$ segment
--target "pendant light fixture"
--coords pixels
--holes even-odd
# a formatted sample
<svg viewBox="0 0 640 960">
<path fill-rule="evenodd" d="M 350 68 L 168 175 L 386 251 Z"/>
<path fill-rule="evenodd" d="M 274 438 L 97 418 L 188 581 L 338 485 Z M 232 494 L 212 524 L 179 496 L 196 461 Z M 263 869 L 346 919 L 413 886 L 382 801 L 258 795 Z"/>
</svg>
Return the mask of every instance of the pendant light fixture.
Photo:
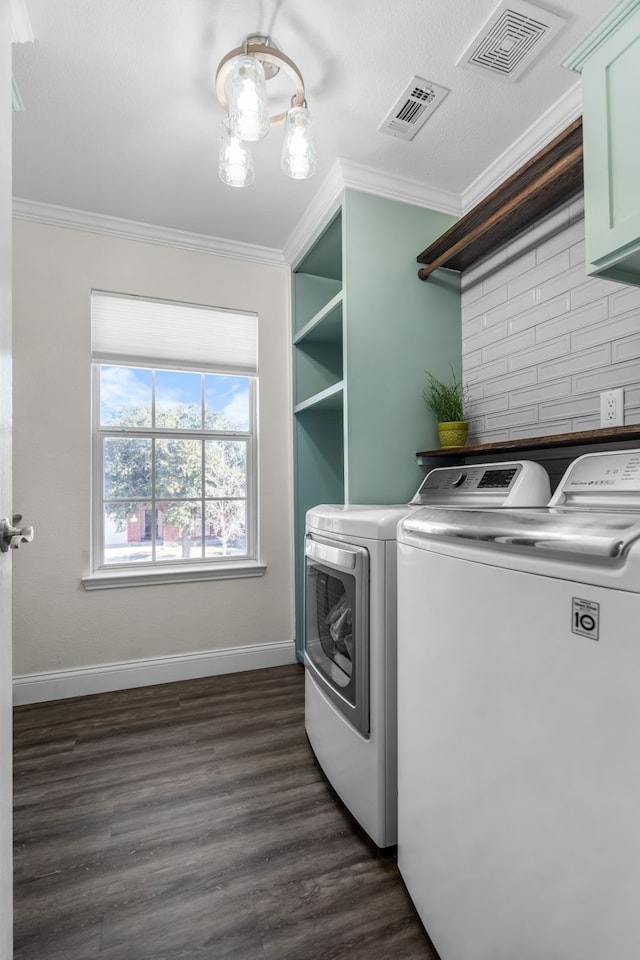
<svg viewBox="0 0 640 960">
<path fill-rule="evenodd" d="M 314 173 L 316 168 L 316 158 L 312 135 L 310 131 L 311 121 L 309 110 L 303 106 L 292 106 L 288 111 L 285 122 L 285 137 L 282 150 L 281 163 L 282 170 L 290 177 L 296 179 L 306 179 Z"/>
<path fill-rule="evenodd" d="M 257 141 L 267 135 L 272 126 L 285 121 L 285 137 L 282 150 L 281 165 L 283 172 L 293 179 L 306 179 L 314 174 L 317 164 L 311 117 L 306 104 L 304 83 L 298 67 L 276 47 L 270 37 L 259 34 L 246 36 L 242 46 L 230 51 L 219 64 L 216 75 L 216 94 L 228 114 L 222 125 L 219 174 L 222 181 L 232 186 L 246 186 L 253 181 L 253 165 L 247 143 Z M 286 111 L 270 116 L 266 85 L 281 70 L 291 81 L 295 91 L 291 99 L 291 107 Z"/>
<path fill-rule="evenodd" d="M 228 186 L 239 187 L 246 186 L 253 182 L 254 172 L 251 154 L 245 142 L 236 136 L 232 129 L 229 118 L 225 118 L 221 124 L 221 132 L 219 162 L 219 171 L 220 177 Z"/>
</svg>

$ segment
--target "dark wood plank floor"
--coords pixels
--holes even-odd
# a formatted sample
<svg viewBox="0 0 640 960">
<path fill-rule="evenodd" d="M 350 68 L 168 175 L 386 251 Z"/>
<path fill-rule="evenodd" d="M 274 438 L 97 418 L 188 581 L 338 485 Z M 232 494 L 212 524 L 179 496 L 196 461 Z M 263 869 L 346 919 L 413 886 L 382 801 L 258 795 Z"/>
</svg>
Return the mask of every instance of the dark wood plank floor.
<svg viewBox="0 0 640 960">
<path fill-rule="evenodd" d="M 15 708 L 15 960 L 342 960 L 431 960 L 435 957 L 402 884 L 393 856 L 380 856 L 342 808 L 314 762 L 303 728 L 303 669 L 296 665 Z"/>
</svg>

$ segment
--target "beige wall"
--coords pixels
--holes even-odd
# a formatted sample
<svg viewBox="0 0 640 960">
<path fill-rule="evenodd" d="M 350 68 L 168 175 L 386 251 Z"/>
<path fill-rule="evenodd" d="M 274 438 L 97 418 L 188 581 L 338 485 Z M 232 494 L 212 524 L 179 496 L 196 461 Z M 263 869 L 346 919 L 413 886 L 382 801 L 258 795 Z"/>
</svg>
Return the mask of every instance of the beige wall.
<svg viewBox="0 0 640 960">
<path fill-rule="evenodd" d="M 36 531 L 36 539 L 14 556 L 14 675 L 19 675 L 292 640 L 290 387 L 289 360 L 289 282 L 287 269 L 16 219 L 14 226 L 14 507 Z M 79 579 L 89 572 L 91 439 L 90 434 L 90 292 L 92 288 L 254 311 L 259 315 L 259 517 L 260 559 L 269 566 L 262 578 L 85 591 Z"/>
</svg>

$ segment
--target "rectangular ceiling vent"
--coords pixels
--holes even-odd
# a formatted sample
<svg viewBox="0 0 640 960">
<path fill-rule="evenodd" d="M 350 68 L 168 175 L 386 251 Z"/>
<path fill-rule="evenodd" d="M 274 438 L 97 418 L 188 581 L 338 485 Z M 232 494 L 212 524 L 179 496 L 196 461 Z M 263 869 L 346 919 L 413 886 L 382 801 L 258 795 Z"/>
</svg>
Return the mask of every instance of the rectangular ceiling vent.
<svg viewBox="0 0 640 960">
<path fill-rule="evenodd" d="M 426 121 L 430 117 L 450 91 L 430 81 L 417 77 L 413 77 L 396 103 L 378 128 L 379 131 L 407 141 L 412 140 Z"/>
<path fill-rule="evenodd" d="M 519 78 L 563 26 L 565 19 L 524 0 L 504 0 L 493 12 L 478 35 L 471 41 L 455 65 L 508 81 L 514 81 Z"/>
</svg>

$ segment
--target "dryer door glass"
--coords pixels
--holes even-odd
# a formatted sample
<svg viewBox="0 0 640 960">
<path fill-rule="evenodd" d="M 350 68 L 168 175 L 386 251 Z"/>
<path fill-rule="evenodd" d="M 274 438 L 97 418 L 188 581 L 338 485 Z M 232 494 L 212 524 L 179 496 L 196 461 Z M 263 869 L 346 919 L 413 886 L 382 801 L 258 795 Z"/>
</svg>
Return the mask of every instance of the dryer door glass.
<svg viewBox="0 0 640 960">
<path fill-rule="evenodd" d="M 323 550 L 323 560 L 307 555 L 305 662 L 322 688 L 361 732 L 367 733 L 369 724 L 368 706 L 368 554 L 364 548 L 350 548 L 349 552 L 353 559 L 353 565 L 347 570 L 331 564 L 329 554 Z"/>
<path fill-rule="evenodd" d="M 315 661 L 333 681 L 341 688 L 352 686 L 354 667 L 353 626 L 354 609 L 353 596 L 355 585 L 352 578 L 346 583 L 340 578 L 332 575 L 314 566 L 309 572 L 309 584 L 313 600 L 310 611 L 312 621 L 309 625 L 312 631 L 310 647 Z"/>
</svg>

